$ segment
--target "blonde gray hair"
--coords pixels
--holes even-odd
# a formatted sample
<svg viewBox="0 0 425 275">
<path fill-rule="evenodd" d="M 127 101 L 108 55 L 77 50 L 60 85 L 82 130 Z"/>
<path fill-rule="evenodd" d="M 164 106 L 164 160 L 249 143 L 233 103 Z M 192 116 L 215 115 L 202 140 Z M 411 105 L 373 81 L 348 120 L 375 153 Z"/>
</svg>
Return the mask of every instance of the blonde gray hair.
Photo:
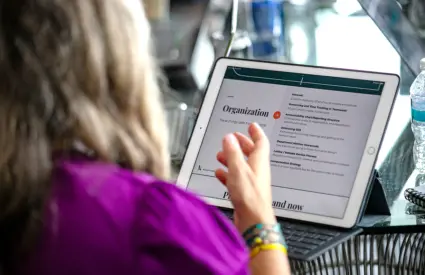
<svg viewBox="0 0 425 275">
<path fill-rule="evenodd" d="M 156 81 L 156 66 L 150 50 L 150 29 L 139 0 L 14 0 L 0 2 L 0 225 L 0 265 L 6 273 L 20 256 L 31 248 L 40 228 L 43 209 L 50 191 L 51 172 L 54 166 L 52 155 L 55 148 L 65 152 L 72 150 L 72 142 L 78 140 L 95 153 L 98 159 L 108 162 L 119 162 L 129 169 L 148 172 L 161 179 L 168 178 L 169 168 L 167 134 L 159 90 Z"/>
</svg>

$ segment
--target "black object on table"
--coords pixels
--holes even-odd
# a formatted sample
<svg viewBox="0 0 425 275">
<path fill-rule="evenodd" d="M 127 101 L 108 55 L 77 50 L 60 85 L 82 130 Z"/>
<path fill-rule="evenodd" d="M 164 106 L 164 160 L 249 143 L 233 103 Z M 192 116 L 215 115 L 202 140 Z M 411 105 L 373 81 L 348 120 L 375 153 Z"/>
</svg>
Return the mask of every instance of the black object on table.
<svg viewBox="0 0 425 275">
<path fill-rule="evenodd" d="M 405 191 L 404 195 L 406 199 L 407 200 L 417 206 L 422 207 L 420 208 L 425 208 L 425 194 L 413 188 L 409 188 Z"/>
</svg>

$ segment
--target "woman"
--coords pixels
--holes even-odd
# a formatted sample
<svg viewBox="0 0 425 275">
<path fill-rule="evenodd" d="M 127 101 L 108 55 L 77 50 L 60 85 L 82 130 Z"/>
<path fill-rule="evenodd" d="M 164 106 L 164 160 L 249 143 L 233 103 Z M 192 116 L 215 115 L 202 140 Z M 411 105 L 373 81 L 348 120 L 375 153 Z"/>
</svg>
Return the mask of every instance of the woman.
<svg viewBox="0 0 425 275">
<path fill-rule="evenodd" d="M 280 243 L 272 243 L 276 249 L 261 249 L 265 243 L 251 230 L 260 244 L 251 244 L 255 257 L 249 258 L 248 249 L 240 234 L 256 224 L 272 225 L 276 223 L 271 206 L 270 169 L 268 162 L 268 141 L 261 129 L 254 124 L 249 129 L 252 139 L 237 133 L 224 137 L 223 150 L 216 156 L 229 170 L 217 170 L 217 177 L 228 187 L 236 213 L 236 228 L 215 209 L 206 205 L 194 196 L 162 180 L 168 179 L 169 163 L 163 110 L 160 101 L 154 65 L 149 49 L 149 27 L 139 0 L 2 0 L 0 7 L 0 151 L 0 274 L 248 274 L 289 274 L 287 259 Z M 280 237 L 278 230 L 269 234 Z"/>
</svg>

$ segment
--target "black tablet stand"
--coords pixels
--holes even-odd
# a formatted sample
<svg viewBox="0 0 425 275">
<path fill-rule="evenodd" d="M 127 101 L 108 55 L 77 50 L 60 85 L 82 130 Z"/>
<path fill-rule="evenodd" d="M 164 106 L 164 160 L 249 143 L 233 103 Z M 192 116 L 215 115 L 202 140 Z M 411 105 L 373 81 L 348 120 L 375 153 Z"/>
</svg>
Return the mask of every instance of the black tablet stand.
<svg viewBox="0 0 425 275">
<path fill-rule="evenodd" d="M 364 215 L 391 215 L 390 211 L 384 191 L 381 183 L 379 173 L 375 170 L 372 182 L 369 196 L 365 196 L 366 201 L 367 199 L 366 208 L 364 212 Z"/>
</svg>

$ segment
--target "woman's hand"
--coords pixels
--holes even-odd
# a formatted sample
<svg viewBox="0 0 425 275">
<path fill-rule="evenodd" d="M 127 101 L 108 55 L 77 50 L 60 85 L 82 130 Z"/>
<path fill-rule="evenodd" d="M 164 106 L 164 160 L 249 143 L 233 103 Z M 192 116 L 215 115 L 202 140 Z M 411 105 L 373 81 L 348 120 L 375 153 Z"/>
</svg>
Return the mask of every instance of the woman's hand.
<svg viewBox="0 0 425 275">
<path fill-rule="evenodd" d="M 273 224 L 277 222 L 272 208 L 270 158 L 270 147 L 268 139 L 259 125 L 254 123 L 250 125 L 248 131 L 251 138 L 240 133 L 230 134 L 223 139 L 223 150 L 217 154 L 217 160 L 229 169 L 216 169 L 216 176 L 227 188 L 230 195 L 230 199 L 235 209 L 235 224 L 239 231 L 242 233 L 251 226 L 258 223 L 269 224 Z"/>
</svg>

